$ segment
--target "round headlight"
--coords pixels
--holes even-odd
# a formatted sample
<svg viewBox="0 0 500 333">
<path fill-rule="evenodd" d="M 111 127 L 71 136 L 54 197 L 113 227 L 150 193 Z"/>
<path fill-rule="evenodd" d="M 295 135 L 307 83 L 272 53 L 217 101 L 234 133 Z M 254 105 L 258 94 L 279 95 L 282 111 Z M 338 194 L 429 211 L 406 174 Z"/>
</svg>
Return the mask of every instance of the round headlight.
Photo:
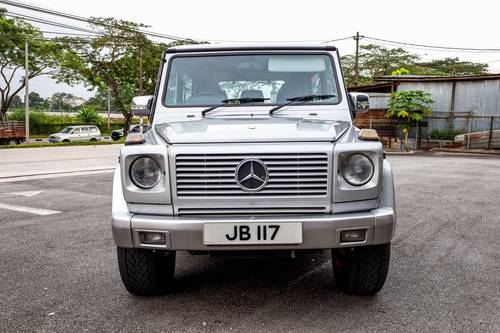
<svg viewBox="0 0 500 333">
<path fill-rule="evenodd" d="M 133 183 L 137 186 L 144 189 L 150 189 L 157 185 L 160 181 L 162 172 L 160 165 L 157 160 L 153 158 L 144 156 L 146 157 L 140 157 L 133 161 L 130 167 L 130 176 Z"/>
<path fill-rule="evenodd" d="M 356 186 L 360 186 L 365 184 L 369 182 L 373 176 L 374 172 L 374 167 L 373 163 L 370 158 L 363 154 L 357 153 L 346 158 L 343 164 L 342 174 L 345 180 L 350 184 Z"/>
</svg>

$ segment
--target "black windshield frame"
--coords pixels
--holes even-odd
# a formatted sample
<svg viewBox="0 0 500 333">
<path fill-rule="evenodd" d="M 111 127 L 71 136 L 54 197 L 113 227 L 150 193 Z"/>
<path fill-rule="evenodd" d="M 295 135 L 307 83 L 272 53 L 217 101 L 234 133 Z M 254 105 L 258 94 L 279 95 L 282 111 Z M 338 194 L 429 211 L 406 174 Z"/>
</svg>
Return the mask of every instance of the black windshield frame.
<svg viewBox="0 0 500 333">
<path fill-rule="evenodd" d="M 264 55 L 268 56 L 273 55 L 279 55 L 283 56 L 292 55 L 321 55 L 326 56 L 330 59 L 337 95 L 337 99 L 334 103 L 330 102 L 315 102 L 313 103 L 307 102 L 300 105 L 314 106 L 321 105 L 337 105 L 341 103 L 343 95 L 340 89 L 339 76 L 335 60 L 331 53 L 323 51 L 310 51 L 306 52 L 302 51 L 292 51 L 282 52 L 284 51 L 272 52 L 268 51 L 264 52 L 260 51 L 252 52 L 233 51 L 235 52 L 209 52 L 197 54 L 188 53 L 184 54 L 175 54 L 168 58 L 168 64 L 163 84 L 163 89 L 161 99 L 161 104 L 167 108 L 208 108 L 216 105 L 216 104 L 184 105 L 171 105 L 167 104 L 168 83 L 171 71 L 172 64 L 174 59 L 179 58 L 211 57 L 259 55 Z M 255 102 L 256 106 L 266 106 L 273 107 L 283 104 L 281 103 L 264 103 L 260 104 Z M 244 104 L 240 106 L 249 106 Z M 338 51 L 336 53 L 338 57 Z"/>
</svg>

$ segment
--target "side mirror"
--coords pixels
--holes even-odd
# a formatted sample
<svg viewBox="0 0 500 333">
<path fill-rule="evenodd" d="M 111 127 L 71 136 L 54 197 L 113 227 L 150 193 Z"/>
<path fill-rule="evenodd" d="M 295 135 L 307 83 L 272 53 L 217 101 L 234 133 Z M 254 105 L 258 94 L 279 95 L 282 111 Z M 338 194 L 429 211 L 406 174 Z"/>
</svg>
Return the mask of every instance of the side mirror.
<svg viewBox="0 0 500 333">
<path fill-rule="evenodd" d="M 352 92 L 354 93 L 350 93 L 354 106 L 354 111 L 357 113 L 363 113 L 368 111 L 370 107 L 369 98 L 370 97 L 366 94 Z"/>
<path fill-rule="evenodd" d="M 132 99 L 132 107 L 131 105 L 132 112 L 134 116 L 143 117 L 149 117 L 151 110 L 152 103 L 153 99 L 153 96 L 137 96 Z"/>
</svg>

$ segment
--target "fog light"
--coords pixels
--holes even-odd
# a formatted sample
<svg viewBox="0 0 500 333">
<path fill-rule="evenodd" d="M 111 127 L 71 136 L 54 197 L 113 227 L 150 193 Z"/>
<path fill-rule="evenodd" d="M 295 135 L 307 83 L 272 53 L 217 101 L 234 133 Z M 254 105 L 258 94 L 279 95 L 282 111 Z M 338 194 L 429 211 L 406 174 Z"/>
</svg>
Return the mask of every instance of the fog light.
<svg viewBox="0 0 500 333">
<path fill-rule="evenodd" d="M 341 241 L 342 243 L 347 242 L 361 242 L 365 240 L 365 236 L 366 230 L 364 229 L 360 229 L 356 230 L 350 230 L 342 231 L 341 234 Z"/>
<path fill-rule="evenodd" d="M 165 245 L 166 243 L 165 234 L 163 233 L 149 232 L 139 232 L 139 234 L 140 240 L 142 244 L 153 245 Z"/>
</svg>

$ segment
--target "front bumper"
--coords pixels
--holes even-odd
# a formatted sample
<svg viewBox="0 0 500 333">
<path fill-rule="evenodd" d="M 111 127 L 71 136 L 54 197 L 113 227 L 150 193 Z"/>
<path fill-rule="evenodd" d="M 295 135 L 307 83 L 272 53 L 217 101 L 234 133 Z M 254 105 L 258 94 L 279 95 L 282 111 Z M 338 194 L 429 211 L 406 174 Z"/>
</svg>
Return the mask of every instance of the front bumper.
<svg viewBox="0 0 500 333">
<path fill-rule="evenodd" d="M 319 249 L 358 246 L 389 243 L 393 234 L 395 223 L 395 213 L 391 207 L 382 207 L 367 212 L 313 216 L 280 216 L 258 217 L 209 217 L 203 218 L 145 215 L 113 214 L 112 223 L 114 236 L 117 246 L 124 247 L 149 248 L 176 250 L 205 251 L 222 250 L 263 250 L 286 249 Z M 282 223 L 301 222 L 303 230 L 303 243 L 296 245 L 234 245 L 215 246 L 203 244 L 203 225 L 208 222 L 247 223 Z M 138 235 L 138 231 L 150 231 L 165 233 L 167 241 L 165 246 L 142 245 Z M 347 229 L 357 229 L 359 228 L 366 229 L 366 238 L 364 242 L 348 243 L 342 243 L 340 239 L 340 232 Z"/>
<path fill-rule="evenodd" d="M 391 242 L 395 229 L 396 221 L 395 197 L 392 173 L 390 165 L 385 163 L 382 192 L 377 208 L 361 212 L 355 212 L 319 215 L 231 216 L 196 216 L 190 217 L 166 215 L 154 215 L 130 213 L 123 195 L 119 169 L 115 173 L 113 192 L 112 229 L 115 242 L 118 247 L 197 251 L 240 250 L 320 249 L 385 244 Z M 294 245 L 204 245 L 203 240 L 203 225 L 210 222 L 245 223 L 302 223 L 302 243 Z M 142 245 L 139 239 L 139 231 L 161 232 L 166 234 L 166 245 L 162 246 Z M 340 234 L 344 229 L 367 229 L 364 242 L 348 243 L 341 243 Z"/>
</svg>

